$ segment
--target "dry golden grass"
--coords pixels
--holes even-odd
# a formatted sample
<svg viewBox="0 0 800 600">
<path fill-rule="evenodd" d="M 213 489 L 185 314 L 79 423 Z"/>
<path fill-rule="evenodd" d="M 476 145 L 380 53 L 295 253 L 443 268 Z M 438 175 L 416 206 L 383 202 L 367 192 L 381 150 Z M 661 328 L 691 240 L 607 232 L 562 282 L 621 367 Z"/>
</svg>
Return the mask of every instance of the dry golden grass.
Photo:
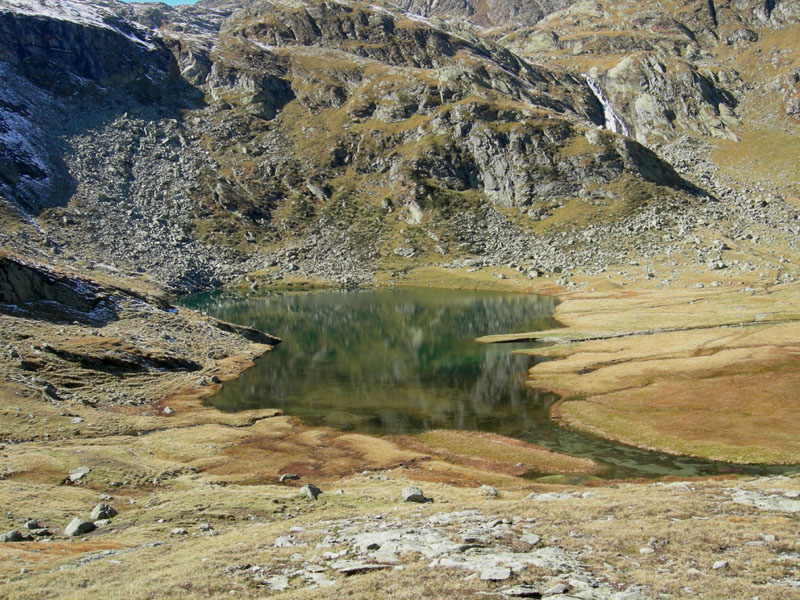
<svg viewBox="0 0 800 600">
<path fill-rule="evenodd" d="M 796 286 L 782 286 L 771 291 L 752 293 L 693 290 L 586 293 L 569 294 L 556 310 L 556 316 L 568 328 L 513 336 L 490 336 L 483 341 L 508 341 L 516 339 L 549 339 L 563 344 L 533 350 L 529 353 L 559 359 L 539 364 L 531 370 L 529 385 L 558 392 L 565 397 L 554 413 L 565 424 L 630 444 L 668 452 L 741 463 L 800 463 L 800 432 L 793 417 L 800 408 L 800 397 L 796 392 L 800 377 L 796 361 L 800 351 L 800 289 Z"/>
</svg>

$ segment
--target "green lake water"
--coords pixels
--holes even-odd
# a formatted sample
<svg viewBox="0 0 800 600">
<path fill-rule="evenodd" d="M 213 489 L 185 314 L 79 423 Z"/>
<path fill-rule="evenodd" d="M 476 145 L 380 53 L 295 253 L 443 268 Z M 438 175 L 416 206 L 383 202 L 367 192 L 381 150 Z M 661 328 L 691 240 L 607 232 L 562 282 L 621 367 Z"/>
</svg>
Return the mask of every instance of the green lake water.
<svg viewBox="0 0 800 600">
<path fill-rule="evenodd" d="M 225 320 L 254 327 L 282 338 L 282 343 L 234 381 L 228 382 L 208 401 L 223 412 L 259 408 L 279 408 L 307 423 L 372 434 L 417 433 L 432 429 L 459 429 L 489 431 L 545 446 L 570 455 L 591 458 L 606 466 L 605 477 L 690 476 L 733 472 L 750 473 L 782 473 L 786 468 L 743 467 L 647 452 L 562 428 L 549 420 L 549 410 L 558 397 L 525 387 L 526 370 L 535 364 L 533 358 L 511 353 L 532 344 L 478 344 L 474 338 L 493 333 L 530 332 L 559 326 L 552 318 L 555 300 L 533 295 L 421 289 L 303 292 L 254 297 L 217 293 L 189 296 L 182 304 Z"/>
</svg>

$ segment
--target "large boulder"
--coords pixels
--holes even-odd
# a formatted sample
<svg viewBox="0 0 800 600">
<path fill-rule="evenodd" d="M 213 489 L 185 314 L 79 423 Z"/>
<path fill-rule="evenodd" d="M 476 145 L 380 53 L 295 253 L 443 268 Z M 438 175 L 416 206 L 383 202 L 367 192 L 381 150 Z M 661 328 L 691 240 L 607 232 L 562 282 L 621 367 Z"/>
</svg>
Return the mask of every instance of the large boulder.
<svg viewBox="0 0 800 600">
<path fill-rule="evenodd" d="M 63 529 L 66 536 L 77 536 L 94 531 L 96 527 L 92 521 L 85 521 L 76 517 Z"/>
</svg>

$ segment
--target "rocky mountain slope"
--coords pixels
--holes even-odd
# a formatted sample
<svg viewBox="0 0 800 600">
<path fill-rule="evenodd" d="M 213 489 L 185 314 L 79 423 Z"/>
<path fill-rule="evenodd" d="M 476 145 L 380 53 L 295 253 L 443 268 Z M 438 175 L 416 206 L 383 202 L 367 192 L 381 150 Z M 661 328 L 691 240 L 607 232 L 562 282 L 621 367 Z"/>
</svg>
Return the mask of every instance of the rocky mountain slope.
<svg viewBox="0 0 800 600">
<path fill-rule="evenodd" d="M 344 283 L 369 282 L 377 270 L 396 276 L 421 265 L 513 265 L 530 273 L 595 274 L 630 263 L 725 264 L 723 245 L 757 257 L 740 263 L 743 270 L 774 267 L 794 250 L 797 214 L 790 200 L 797 173 L 756 186 L 740 168 L 755 136 L 760 144 L 777 131 L 787 141 L 783 159 L 754 148 L 769 168 L 797 151 L 798 58 L 794 40 L 800 16 L 797 2 L 530 2 L 417 2 L 385 3 L 203 0 L 191 6 L 64 1 L 3 0 L 0 4 L 0 188 L 3 246 L 84 269 L 96 263 L 126 272 L 149 272 L 162 284 L 189 290 L 221 284 L 246 274 L 263 282 L 295 277 Z M 764 242 L 781 255 L 763 257 Z"/>
</svg>

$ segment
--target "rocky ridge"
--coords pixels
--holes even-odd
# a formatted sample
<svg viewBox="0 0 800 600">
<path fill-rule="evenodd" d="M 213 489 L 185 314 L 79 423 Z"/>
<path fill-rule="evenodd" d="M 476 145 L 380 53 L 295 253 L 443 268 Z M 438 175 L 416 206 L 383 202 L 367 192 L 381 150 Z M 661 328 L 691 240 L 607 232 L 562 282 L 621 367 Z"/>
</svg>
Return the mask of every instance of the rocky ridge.
<svg viewBox="0 0 800 600">
<path fill-rule="evenodd" d="M 753 211 L 750 195 L 742 183 L 702 169 L 695 150 L 711 139 L 737 140 L 742 118 L 736 112 L 752 86 L 723 59 L 721 47 L 754 44 L 751 34 L 727 35 L 735 25 L 764 33 L 794 27 L 796 13 L 781 3 L 761 18 L 755 9 L 725 7 L 712 20 L 701 11 L 624 3 L 533 3 L 523 11 L 511 2 L 490 5 L 409 3 L 401 6 L 314 2 L 205 2 L 177 8 L 109 2 L 96 2 L 94 20 L 33 13 L 22 0 L 0 4 L 2 61 L 9 83 L 3 91 L 2 185 L 6 219 L 23 226 L 4 229 L 4 245 L 81 268 L 96 261 L 127 271 L 146 270 L 163 283 L 184 290 L 216 286 L 255 271 L 266 282 L 298 276 L 348 284 L 368 283 L 377 269 L 400 273 L 419 265 L 471 261 L 487 265 L 514 264 L 535 272 L 601 272 L 613 265 L 683 252 L 707 265 L 708 241 L 701 231 L 704 221 L 733 222 L 729 240 L 745 234 L 793 243 L 795 222 L 779 188 L 772 193 L 780 210 Z M 630 137 L 604 129 L 606 103 L 614 109 Z M 53 33 L 64 51 L 35 41 Z M 116 52 L 93 52 L 100 44 Z"/>
</svg>

